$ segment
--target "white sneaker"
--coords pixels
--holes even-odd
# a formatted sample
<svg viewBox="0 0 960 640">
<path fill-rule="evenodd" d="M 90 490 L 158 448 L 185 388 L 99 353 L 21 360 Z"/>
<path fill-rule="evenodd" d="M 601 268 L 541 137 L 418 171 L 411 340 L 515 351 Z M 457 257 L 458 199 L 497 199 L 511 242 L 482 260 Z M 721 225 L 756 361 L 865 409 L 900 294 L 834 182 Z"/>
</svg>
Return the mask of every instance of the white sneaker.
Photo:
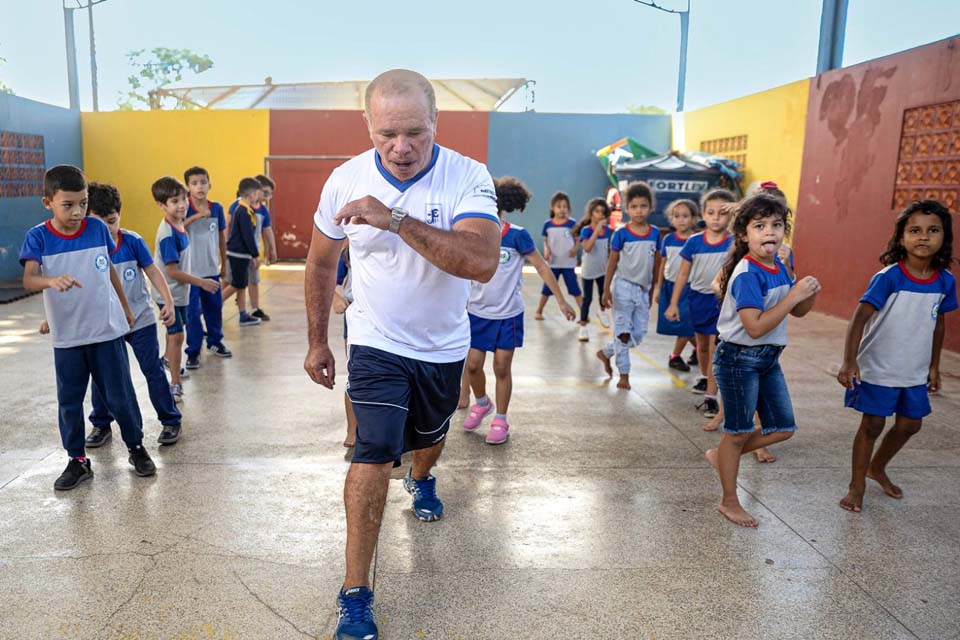
<svg viewBox="0 0 960 640">
<path fill-rule="evenodd" d="M 604 309 L 598 312 L 597 316 L 599 321 L 604 328 L 609 328 L 611 324 L 610 316 L 609 311 Z"/>
<path fill-rule="evenodd" d="M 578 338 L 580 342 L 589 342 L 589 336 L 588 327 L 585 325 L 580 326 L 579 333 L 579 338 Z"/>
<path fill-rule="evenodd" d="M 182 385 L 170 385 L 170 389 L 174 399 L 175 403 L 179 403 L 182 402 L 183 394 Z"/>
</svg>

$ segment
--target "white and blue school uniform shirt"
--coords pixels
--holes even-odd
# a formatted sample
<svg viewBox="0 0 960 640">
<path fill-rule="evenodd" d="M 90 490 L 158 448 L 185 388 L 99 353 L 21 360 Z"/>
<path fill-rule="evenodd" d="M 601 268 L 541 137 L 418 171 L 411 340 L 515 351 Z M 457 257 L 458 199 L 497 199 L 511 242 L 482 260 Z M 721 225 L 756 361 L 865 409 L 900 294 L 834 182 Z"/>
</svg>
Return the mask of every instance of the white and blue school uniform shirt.
<svg viewBox="0 0 960 640">
<path fill-rule="evenodd" d="M 680 255 L 681 250 L 688 238 L 681 238 L 675 232 L 671 232 L 663 236 L 660 247 L 661 255 L 665 261 L 664 274 L 665 281 L 675 282 L 679 272 L 681 258 Z"/>
<path fill-rule="evenodd" d="M 388 207 L 399 207 L 408 211 L 410 217 L 442 230 L 451 230 L 458 221 L 469 218 L 482 218 L 499 225 L 498 211 L 492 178 L 484 165 L 447 148 L 435 145 L 430 163 L 413 178 L 401 182 L 384 168 L 375 149 L 356 156 L 333 171 L 323 188 L 314 223 L 319 231 L 334 240 L 349 238 L 354 303 L 346 310 L 352 344 L 372 347 L 400 356 L 433 363 L 451 363 L 464 359 L 470 344 L 470 327 L 467 311 L 470 288 L 469 281 L 446 273 L 430 263 L 395 234 L 365 225 L 334 223 L 334 217 L 347 203 L 371 195 Z"/>
<path fill-rule="evenodd" d="M 722 240 L 715 244 L 709 243 L 706 239 L 705 232 L 700 232 L 691 236 L 684 244 L 680 251 L 680 257 L 692 263 L 688 283 L 693 291 L 714 296 L 711 284 L 724 265 L 729 250 L 733 242 L 732 234 L 727 233 Z"/>
<path fill-rule="evenodd" d="M 549 219 L 544 223 L 542 232 L 545 244 L 549 247 L 551 254 L 549 264 L 551 268 L 562 269 L 575 268 L 577 261 L 576 255 L 572 256 L 568 255 L 575 245 L 575 239 L 572 232 L 577 223 L 573 220 L 568 218 L 561 223 L 555 223 L 553 219 Z"/>
<path fill-rule="evenodd" d="M 46 316 L 55 348 L 68 348 L 110 341 L 125 335 L 129 330 L 124 311 L 112 285 L 110 275 L 110 254 L 115 247 L 106 225 L 97 218 L 86 217 L 75 235 L 60 234 L 49 220 L 28 230 L 18 258 L 23 266 L 28 260 L 37 262 L 44 277 L 72 276 L 82 285 L 63 292 L 58 292 L 50 288 L 44 289 L 42 295 Z"/>
<path fill-rule="evenodd" d="M 513 318 L 524 312 L 524 306 L 521 294 L 522 284 L 522 271 L 526 256 L 537 251 L 534 242 L 528 231 L 522 227 L 504 221 L 501 232 L 500 264 L 493 278 L 487 283 L 472 282 L 468 309 L 468 313 L 483 319 L 497 320 Z"/>
<path fill-rule="evenodd" d="M 626 226 L 619 229 L 614 233 L 611 242 L 610 249 L 620 254 L 619 260 L 616 271 L 616 277 L 649 290 L 653 281 L 653 270 L 660 239 L 660 230 L 649 224 L 647 234 L 639 235 Z"/>
<path fill-rule="evenodd" d="M 719 339 L 725 342 L 745 346 L 774 345 L 787 346 L 787 320 L 786 316 L 773 330 L 758 338 L 753 338 L 746 331 L 739 314 L 740 310 L 750 308 L 766 311 L 772 308 L 788 295 L 793 283 L 780 259 L 776 257 L 774 267 L 767 266 L 747 256 L 738 263 L 731 274 L 727 288 L 727 293 L 723 301 L 718 322 Z"/>
<path fill-rule="evenodd" d="M 181 270 L 194 275 L 191 269 L 191 257 L 188 249 L 190 243 L 188 233 L 177 229 L 163 219 L 158 228 L 155 246 L 154 261 L 160 265 L 178 263 Z M 160 267 L 170 289 L 174 305 L 178 307 L 183 306 L 188 306 L 190 285 L 177 281 L 170 277 L 165 268 Z M 159 304 L 163 304 L 163 298 L 154 290 L 154 300 Z"/>
<path fill-rule="evenodd" d="M 262 245 L 263 241 L 262 238 L 263 230 L 271 227 L 271 220 L 269 210 L 265 204 L 261 204 L 254 212 L 256 222 L 255 227 L 255 237 L 258 251 L 262 253 Z"/>
<path fill-rule="evenodd" d="M 204 278 L 219 276 L 221 268 L 219 251 L 221 234 L 226 228 L 226 222 L 222 205 L 217 202 L 208 201 L 210 214 L 208 218 L 198 219 L 186 228 L 189 239 L 189 247 L 188 251 L 190 256 L 191 274 Z M 195 215 L 197 211 L 191 199 L 186 217 Z"/>
<path fill-rule="evenodd" d="M 156 324 L 156 319 L 144 275 L 142 270 L 154 264 L 154 260 L 144 240 L 133 231 L 119 229 L 116 246 L 110 257 L 123 285 L 123 289 L 135 320 L 130 332 Z"/>
<path fill-rule="evenodd" d="M 584 249 L 581 266 L 581 277 L 585 280 L 593 280 L 605 276 L 610 247 L 610 241 L 613 234 L 612 228 L 608 225 L 604 225 L 601 230 L 590 252 Z M 594 236 L 594 229 L 590 226 L 586 226 L 581 229 L 579 238 L 582 242 Z"/>
<path fill-rule="evenodd" d="M 956 280 L 950 272 L 942 270 L 923 281 L 911 275 L 901 262 L 887 267 L 874 275 L 860 302 L 869 304 L 878 309 L 867 322 L 858 352 L 857 360 L 862 382 L 889 387 L 911 387 L 927 384 L 932 351 L 934 329 L 939 315 L 958 309 Z"/>
</svg>

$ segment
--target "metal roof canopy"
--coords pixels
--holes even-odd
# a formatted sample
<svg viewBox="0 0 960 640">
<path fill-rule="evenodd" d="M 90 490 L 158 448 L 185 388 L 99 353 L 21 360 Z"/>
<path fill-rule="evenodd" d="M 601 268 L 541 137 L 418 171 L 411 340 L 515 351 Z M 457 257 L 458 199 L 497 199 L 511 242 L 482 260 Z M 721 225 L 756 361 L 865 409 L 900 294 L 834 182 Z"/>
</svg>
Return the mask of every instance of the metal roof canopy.
<svg viewBox="0 0 960 640">
<path fill-rule="evenodd" d="M 201 109 L 309 109 L 362 110 L 365 91 L 369 81 L 319 82 L 305 83 L 275 84 L 267 77 L 265 84 L 197 87 L 166 87 L 156 90 L 157 97 L 169 97 Z M 436 94 L 438 111 L 495 111 L 519 91 L 535 83 L 524 78 L 484 79 L 430 79 Z"/>
</svg>

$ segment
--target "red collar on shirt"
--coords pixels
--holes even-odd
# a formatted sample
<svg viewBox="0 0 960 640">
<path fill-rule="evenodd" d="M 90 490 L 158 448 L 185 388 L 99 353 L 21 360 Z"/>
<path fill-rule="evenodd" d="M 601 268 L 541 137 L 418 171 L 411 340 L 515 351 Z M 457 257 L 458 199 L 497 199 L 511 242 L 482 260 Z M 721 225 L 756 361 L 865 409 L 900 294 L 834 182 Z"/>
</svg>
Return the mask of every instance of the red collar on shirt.
<svg viewBox="0 0 960 640">
<path fill-rule="evenodd" d="M 195 212 L 199 213 L 201 212 L 192 199 L 192 198 L 188 197 L 188 199 L 190 206 Z M 206 203 L 206 208 L 207 212 L 211 212 L 210 202 L 208 199 Z"/>
<path fill-rule="evenodd" d="M 930 284 L 936 281 L 939 276 L 939 270 L 935 271 L 931 277 L 927 279 L 920 279 L 910 273 L 903 261 L 899 261 L 898 266 L 904 275 L 910 280 L 915 283 L 922 284 Z"/>
<path fill-rule="evenodd" d="M 118 235 L 116 245 L 114 249 L 111 253 L 111 256 L 115 254 L 119 251 L 123 241 L 123 237 L 122 230 L 118 230 Z"/>
<path fill-rule="evenodd" d="M 780 269 L 776 262 L 774 267 L 770 267 L 753 258 L 752 256 L 748 255 L 744 257 L 746 260 L 771 274 L 776 274 L 780 272 Z"/>
<path fill-rule="evenodd" d="M 73 234 L 64 234 L 56 230 L 53 225 L 51 220 L 46 221 L 45 225 L 49 231 L 59 238 L 67 240 L 71 240 L 77 238 L 85 231 L 88 219 L 84 218 L 78 231 Z"/>
<path fill-rule="evenodd" d="M 705 230 L 703 233 L 703 240 L 706 245 L 711 246 L 718 246 L 724 243 L 729 237 L 729 232 L 725 233 L 723 237 L 718 242 L 714 243 L 709 242 L 707 238 L 707 233 Z"/>
<path fill-rule="evenodd" d="M 624 229 L 631 235 L 638 238 L 648 238 L 652 234 L 653 226 L 648 224 L 648 233 L 641 235 L 633 231 L 628 225 L 624 226 Z"/>
<path fill-rule="evenodd" d="M 505 237 L 506 233 L 507 234 L 511 227 L 510 223 L 508 221 L 504 221 L 502 227 L 501 234 L 501 238 Z"/>
<path fill-rule="evenodd" d="M 561 222 L 558 222 L 554 219 L 550 219 L 550 224 L 554 226 L 563 226 L 567 225 L 570 220 L 569 216 L 568 218 Z"/>
</svg>

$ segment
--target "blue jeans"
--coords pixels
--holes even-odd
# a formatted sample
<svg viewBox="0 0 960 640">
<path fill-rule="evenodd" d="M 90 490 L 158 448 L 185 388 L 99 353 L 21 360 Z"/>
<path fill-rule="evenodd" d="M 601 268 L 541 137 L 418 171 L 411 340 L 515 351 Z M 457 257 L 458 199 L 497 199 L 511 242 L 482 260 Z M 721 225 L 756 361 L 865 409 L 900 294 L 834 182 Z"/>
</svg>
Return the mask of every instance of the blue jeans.
<svg viewBox="0 0 960 640">
<path fill-rule="evenodd" d="M 220 346 L 223 337 L 222 322 L 222 308 L 223 304 L 221 290 L 210 293 L 196 286 L 191 285 L 187 313 L 186 334 L 186 347 L 185 351 L 188 356 L 199 355 L 203 341 L 205 323 L 208 346 Z M 205 278 L 219 282 L 219 275 Z"/>
<path fill-rule="evenodd" d="M 628 375 L 631 368 L 630 350 L 642 341 L 647 332 L 650 314 L 649 299 L 650 294 L 648 289 L 619 277 L 615 277 L 612 284 L 613 310 L 613 341 L 604 345 L 603 352 L 609 358 L 614 358 L 620 375 Z M 620 335 L 628 335 L 627 342 L 621 340 Z"/>
<path fill-rule="evenodd" d="M 748 433 L 754 430 L 754 412 L 759 414 L 763 435 L 775 432 L 793 432 L 797 428 L 788 388 L 778 360 L 784 346 L 774 345 L 744 346 L 720 341 L 716 351 L 713 364 L 713 370 L 723 401 L 725 418 L 723 432 L 733 435 Z"/>
<path fill-rule="evenodd" d="M 151 325 L 127 334 L 124 339 L 132 348 L 141 370 L 146 379 L 150 398 L 159 420 L 164 426 L 181 425 L 181 414 L 176 406 L 168 381 L 160 360 L 156 325 Z M 113 419 L 99 386 L 94 380 L 92 387 L 92 401 L 93 409 L 89 416 L 89 420 L 95 427 L 108 428 Z"/>
<path fill-rule="evenodd" d="M 142 441 L 142 419 L 130 375 L 126 346 L 122 337 L 110 341 L 68 348 L 55 348 L 54 353 L 59 413 L 59 427 L 63 446 L 71 457 L 84 455 L 85 429 L 83 411 L 83 404 L 90 377 L 103 392 L 107 405 L 119 424 L 123 440 L 128 448 L 139 447 Z"/>
</svg>

